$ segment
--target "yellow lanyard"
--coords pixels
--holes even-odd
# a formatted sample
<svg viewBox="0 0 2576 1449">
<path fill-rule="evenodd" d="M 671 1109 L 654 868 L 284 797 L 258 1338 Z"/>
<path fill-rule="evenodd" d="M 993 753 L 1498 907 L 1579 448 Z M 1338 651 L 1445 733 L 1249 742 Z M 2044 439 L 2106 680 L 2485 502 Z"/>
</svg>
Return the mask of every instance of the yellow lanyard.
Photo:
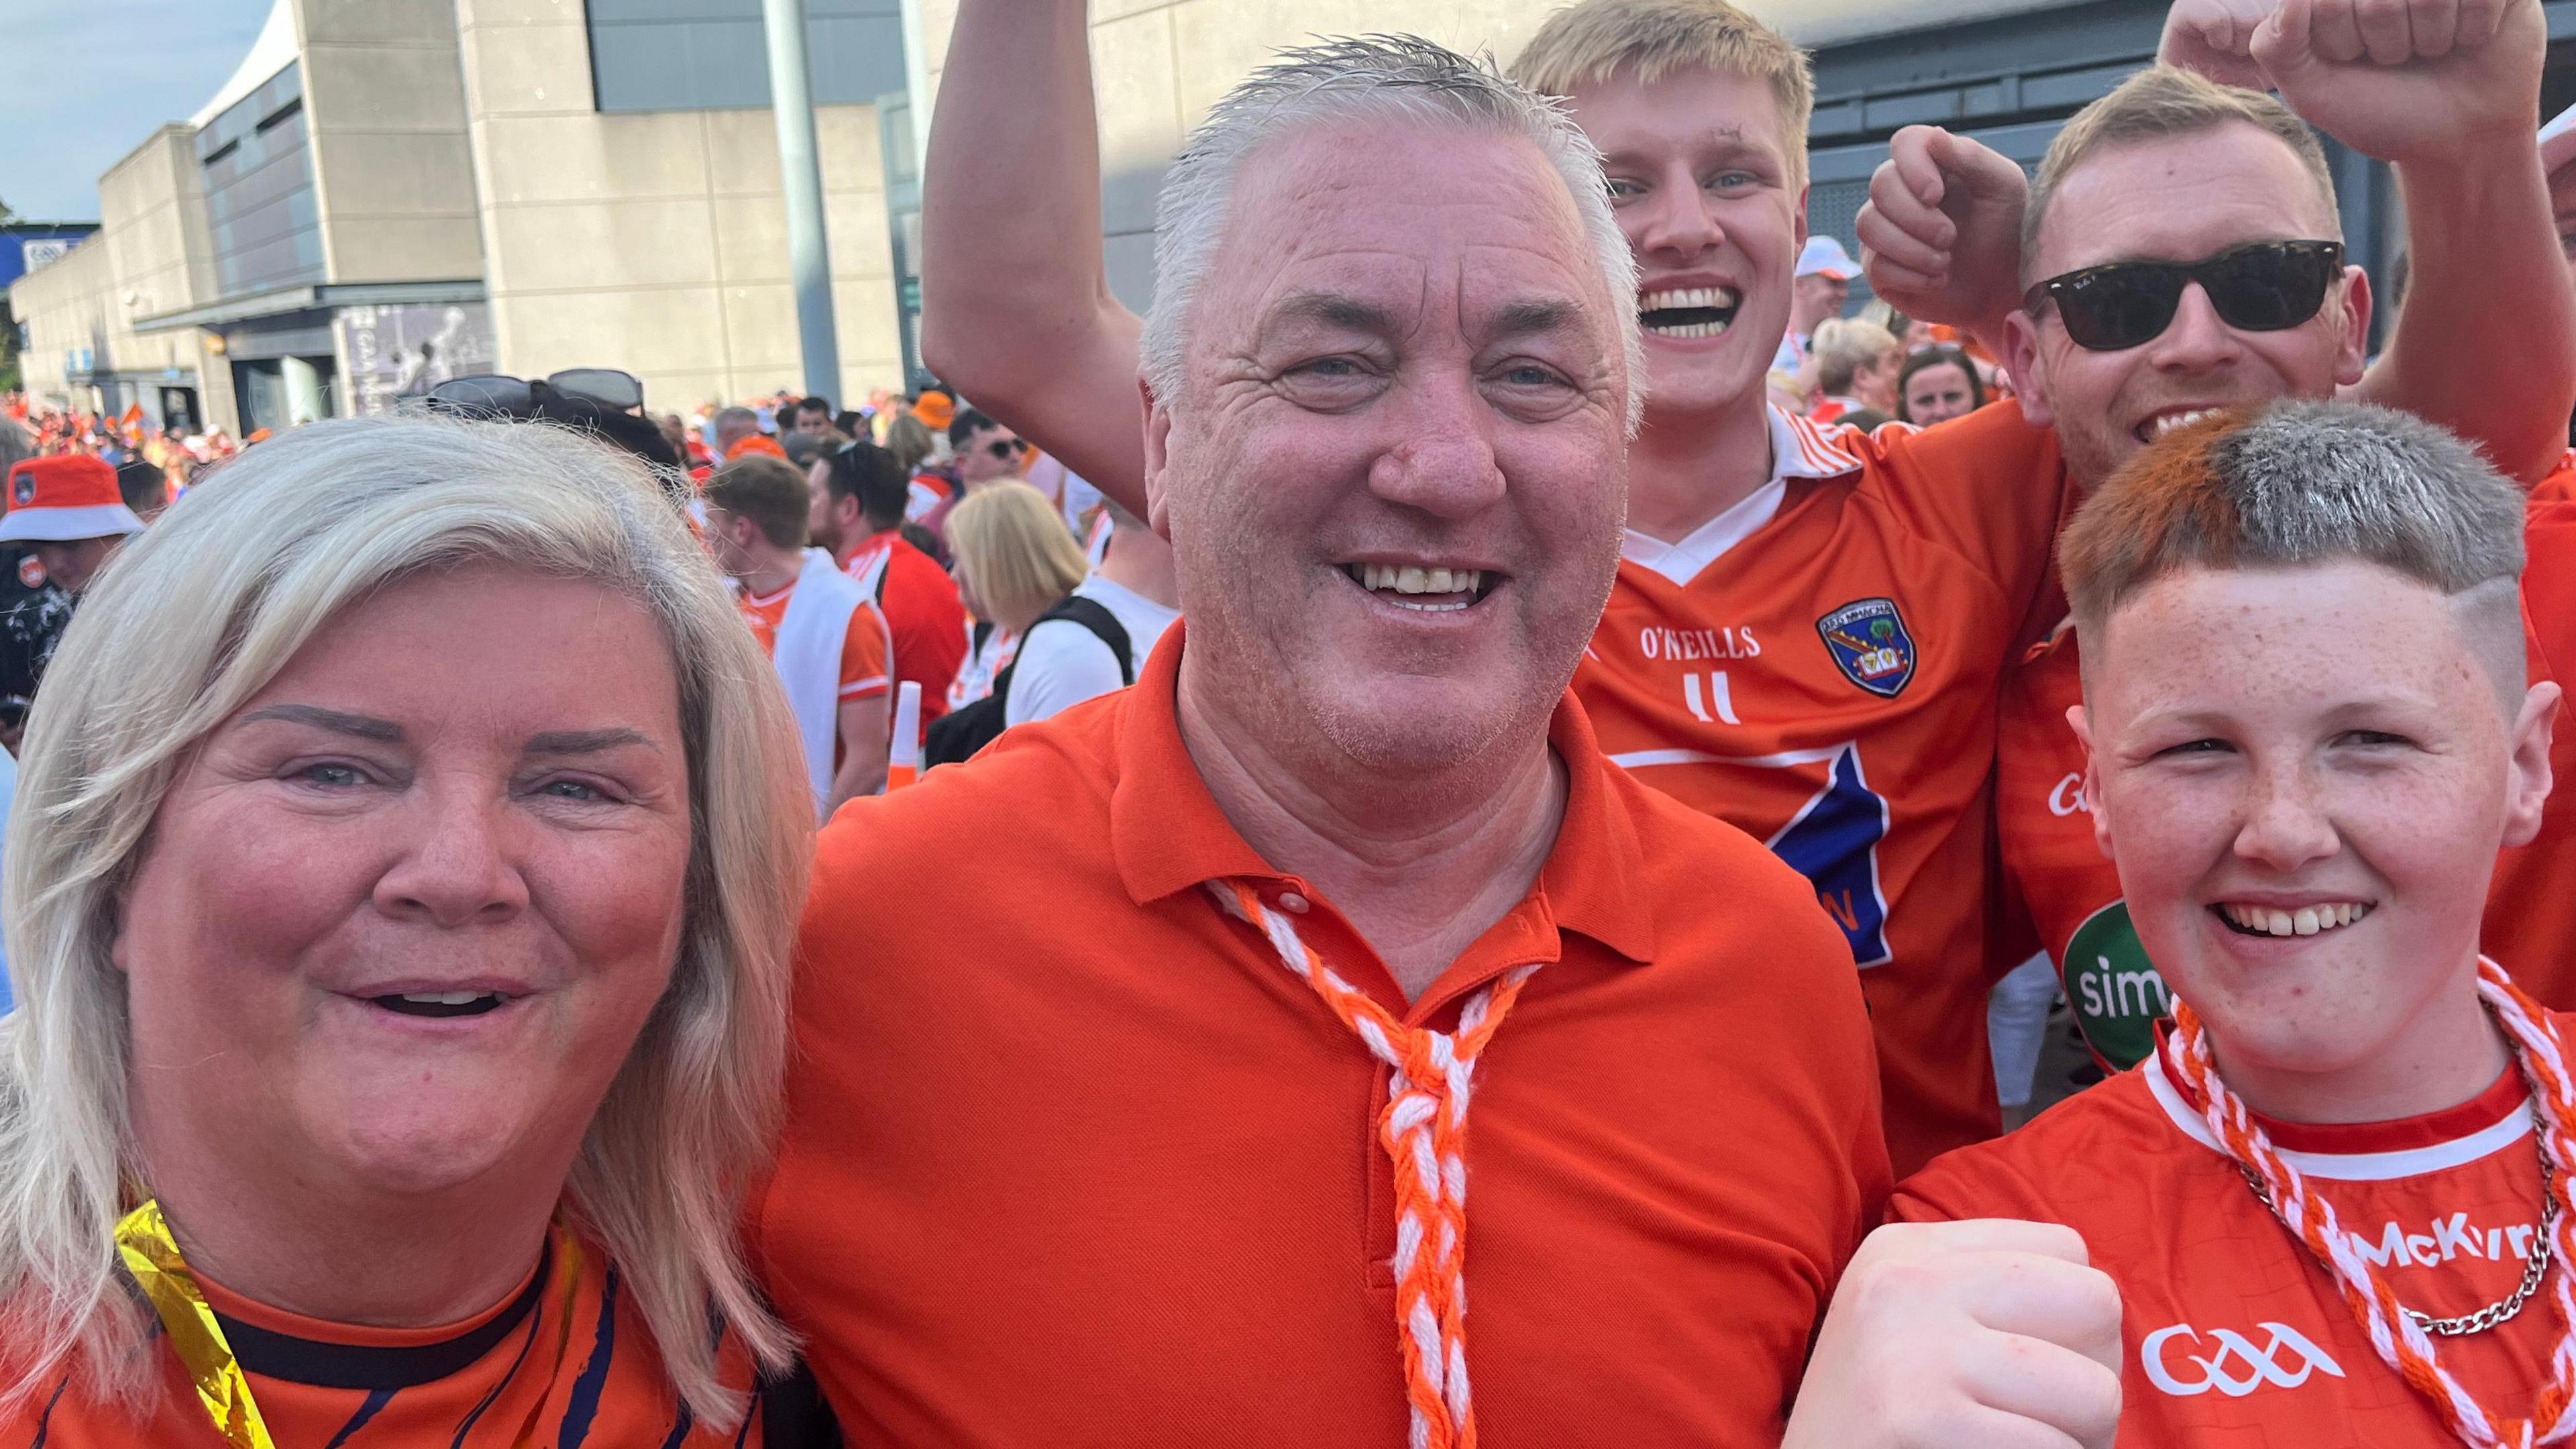
<svg viewBox="0 0 2576 1449">
<path fill-rule="evenodd" d="M 147 1200 L 119 1222 L 115 1239 L 124 1264 L 155 1309 L 173 1349 L 188 1370 L 215 1428 L 234 1449 L 276 1449 L 243 1374 L 217 1320 L 184 1260 L 156 1200 Z"/>
</svg>

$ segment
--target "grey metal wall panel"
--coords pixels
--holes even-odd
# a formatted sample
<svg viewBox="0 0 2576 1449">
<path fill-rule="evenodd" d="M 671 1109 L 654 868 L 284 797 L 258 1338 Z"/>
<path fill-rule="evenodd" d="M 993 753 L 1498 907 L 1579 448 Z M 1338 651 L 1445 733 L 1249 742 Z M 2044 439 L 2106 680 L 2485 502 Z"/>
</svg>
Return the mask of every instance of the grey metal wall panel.
<svg viewBox="0 0 2576 1449">
<path fill-rule="evenodd" d="M 300 65 L 292 64 L 200 129 L 195 139 L 220 295 L 226 297 L 324 279 L 324 264 L 306 115 L 301 105 Z"/>
<path fill-rule="evenodd" d="M 759 0 L 588 0 L 587 17 L 597 109 L 606 112 L 766 107 L 769 103 L 766 47 Z M 825 104 L 862 104 L 904 87 L 900 22 L 895 0 L 808 0 L 809 77 L 815 101 Z"/>
</svg>

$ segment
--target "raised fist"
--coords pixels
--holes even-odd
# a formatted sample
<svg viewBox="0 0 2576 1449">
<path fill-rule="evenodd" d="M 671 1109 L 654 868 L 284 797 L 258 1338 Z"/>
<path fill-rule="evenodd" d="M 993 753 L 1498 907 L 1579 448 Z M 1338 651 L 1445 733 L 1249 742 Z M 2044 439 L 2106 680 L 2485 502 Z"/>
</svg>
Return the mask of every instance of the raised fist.
<svg viewBox="0 0 2576 1449">
<path fill-rule="evenodd" d="M 1868 200 L 1855 222 L 1864 268 L 1874 292 L 1909 317 L 1977 329 L 1994 327 L 2019 304 L 2020 231 L 2028 187 L 2020 166 L 1982 144 L 1929 125 L 1903 127 L 1890 141 L 1890 156 L 1874 172 Z"/>
<path fill-rule="evenodd" d="M 2546 47 L 2546 25 L 2538 0 L 2177 0 L 2167 20 L 2159 58 L 2230 84 L 2272 89 L 2304 119 L 2356 150 L 2390 162 L 2439 162 L 2468 148 L 2522 140 L 2532 127 Z"/>
<path fill-rule="evenodd" d="M 1785 1449 L 2112 1449 L 2120 1415 L 2121 1307 L 2110 1278 L 2089 1266 L 2081 1237 L 2066 1227 L 2003 1219 L 1883 1226 L 1863 1241 L 1837 1288 L 1790 1419 Z"/>
</svg>

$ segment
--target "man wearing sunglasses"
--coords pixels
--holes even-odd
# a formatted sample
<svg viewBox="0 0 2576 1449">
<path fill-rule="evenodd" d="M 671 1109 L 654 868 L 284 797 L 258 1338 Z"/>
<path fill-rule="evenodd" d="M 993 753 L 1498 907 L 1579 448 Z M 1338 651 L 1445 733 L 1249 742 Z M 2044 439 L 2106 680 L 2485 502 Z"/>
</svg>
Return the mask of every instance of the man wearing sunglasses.
<svg viewBox="0 0 2576 1449">
<path fill-rule="evenodd" d="M 943 538 L 946 515 L 980 484 L 1019 477 L 1025 445 L 1011 429 L 975 407 L 958 410 L 945 429 L 952 455 L 943 469 L 926 470 L 915 479 L 916 489 L 926 485 L 936 498 L 919 519 L 923 526 Z"/>
<path fill-rule="evenodd" d="M 2279 6 L 2188 0 L 2169 16 L 2163 55 L 2225 79 L 2277 87 L 2288 105 L 2175 67 L 2142 73 L 2070 120 L 2043 161 L 2023 217 L 2017 168 L 1979 145 L 1925 128 L 1899 137 L 1862 227 L 1876 283 L 1899 304 L 1998 333 L 2028 413 L 2053 423 L 2075 484 L 2088 490 L 2162 434 L 2221 407 L 2341 392 L 2405 408 L 2481 442 L 2491 459 L 2529 485 L 2559 464 L 2576 376 L 2576 306 L 2555 241 L 2532 129 L 2544 45 L 2537 3 L 2443 10 L 2449 32 L 2418 19 L 2394 39 L 2358 22 L 2358 10 L 2297 0 Z M 2008 882 L 2059 969 L 2080 1027 L 2104 1065 L 2123 1069 L 2148 1055 L 2171 998 L 2130 923 L 2117 878 L 2095 845 L 2083 795 L 2084 752 L 2065 721 L 2082 692 L 2075 635 L 2062 627 L 2006 681 L 2000 751 L 1998 824 Z M 2371 298 L 2367 276 L 2344 262 L 2331 179 L 2318 144 L 2290 107 L 2360 151 L 2394 162 L 2406 205 L 2413 276 L 2389 348 L 2364 372 Z M 2576 1004 L 2576 968 L 2550 969 L 2576 940 L 2576 905 L 2543 879 L 2576 866 L 2563 809 L 2498 874 L 2486 946 L 2501 958 L 2529 962 L 2525 984 L 2553 1006 Z"/>
</svg>

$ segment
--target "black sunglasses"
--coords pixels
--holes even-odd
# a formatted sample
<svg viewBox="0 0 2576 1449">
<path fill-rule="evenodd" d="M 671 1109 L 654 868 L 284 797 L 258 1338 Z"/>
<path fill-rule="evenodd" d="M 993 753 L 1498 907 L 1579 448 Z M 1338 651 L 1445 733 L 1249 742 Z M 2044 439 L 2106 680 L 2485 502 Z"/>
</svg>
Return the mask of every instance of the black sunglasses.
<svg viewBox="0 0 2576 1449">
<path fill-rule="evenodd" d="M 1006 460 L 1016 457 L 1020 452 L 1023 446 L 1022 442 L 1010 440 L 996 440 L 988 446 L 988 450 L 993 458 Z"/>
<path fill-rule="evenodd" d="M 578 368 L 559 371 L 534 382 L 509 375 L 489 374 L 455 378 L 437 385 L 427 395 L 428 402 L 444 408 L 476 414 L 516 414 L 532 406 L 538 385 L 560 394 L 618 410 L 641 408 L 644 399 L 640 380 L 625 371 L 602 368 Z"/>
<path fill-rule="evenodd" d="M 2186 285 L 2197 281 L 2226 325 L 2243 331 L 2279 331 L 2303 325 L 2319 313 L 2332 282 L 2340 275 L 2345 248 L 2338 241 L 2300 240 L 2249 244 L 2229 249 L 2196 263 L 2118 262 L 2077 270 L 2037 283 L 2024 296 L 2024 308 L 2035 315 L 2044 302 L 2054 301 L 2071 341 L 2091 351 L 2118 351 L 2139 346 L 2161 335 L 2172 323 Z"/>
</svg>

